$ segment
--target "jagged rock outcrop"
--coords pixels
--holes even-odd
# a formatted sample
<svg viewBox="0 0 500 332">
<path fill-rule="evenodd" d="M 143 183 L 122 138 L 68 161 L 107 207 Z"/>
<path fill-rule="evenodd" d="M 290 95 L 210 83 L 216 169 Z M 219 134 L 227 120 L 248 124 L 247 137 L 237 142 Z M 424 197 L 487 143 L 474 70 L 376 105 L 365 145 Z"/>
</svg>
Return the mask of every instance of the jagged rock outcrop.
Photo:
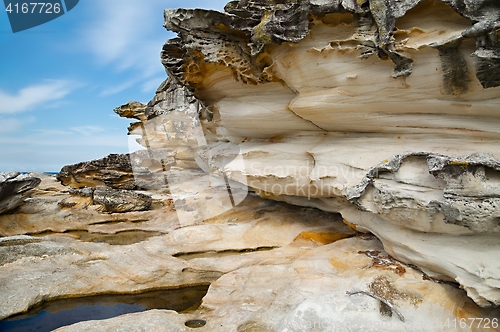
<svg viewBox="0 0 500 332">
<path fill-rule="evenodd" d="M 58 174 L 57 178 L 62 184 L 76 188 L 88 187 L 105 186 L 117 189 L 135 189 L 136 185 L 135 183 L 129 156 L 125 154 L 112 154 L 104 158 L 87 162 L 83 162 L 73 165 L 64 166 Z"/>
<path fill-rule="evenodd" d="M 114 109 L 115 113 L 122 117 L 140 120 L 144 120 L 146 118 L 145 115 L 145 107 L 146 105 L 142 103 L 134 101 L 131 101 L 128 103 L 120 106 Z"/>
<path fill-rule="evenodd" d="M 150 160 L 155 160 L 159 164 L 163 165 L 163 171 L 168 171 L 168 168 L 174 166 L 178 168 L 200 168 L 194 161 L 196 150 L 201 146 L 206 145 L 205 137 L 199 121 L 199 115 L 209 115 L 199 100 L 187 89 L 168 78 L 158 88 L 155 96 L 147 105 L 136 102 L 130 102 L 115 109 L 115 113 L 121 116 L 134 118 L 141 121 L 130 124 L 127 134 L 140 136 L 137 142 L 142 145 L 151 156 Z M 132 164 L 135 169 L 144 163 L 141 159 L 146 159 L 143 154 L 136 155 L 132 154 Z M 168 161 L 164 156 L 158 154 L 158 151 L 169 151 Z"/>
<path fill-rule="evenodd" d="M 10 211 L 22 205 L 27 196 L 27 193 L 38 186 L 41 181 L 39 178 L 26 174 L 22 174 L 19 172 L 5 172 L 0 174 L 0 214 Z"/>
<path fill-rule="evenodd" d="M 153 150 L 141 150 L 128 154 L 111 154 L 104 158 L 87 162 L 83 162 L 73 165 L 64 166 L 58 174 L 57 179 L 64 185 L 74 188 L 78 188 L 89 187 L 93 188 L 101 186 L 117 189 L 125 190 L 146 189 L 168 189 L 163 172 L 176 164 L 175 157 L 176 153 L 171 149 L 157 149 Z"/>
<path fill-rule="evenodd" d="M 111 241 L 114 236 L 118 243 L 123 239 L 126 243 L 128 237 L 145 238 L 171 231 L 164 223 L 172 212 L 173 206 L 171 197 L 162 191 L 155 192 L 147 191 L 123 191 L 127 194 L 135 193 L 144 198 L 138 202 L 146 206 L 151 202 L 148 210 L 117 213 L 104 213 L 102 204 L 94 204 L 92 198 L 95 190 L 116 193 L 121 191 L 104 187 L 74 189 L 61 185 L 54 176 L 40 174 L 41 184 L 31 192 L 30 198 L 13 213 L 0 215 L 0 237 L 6 238 L 18 235 L 60 234 L 77 239 L 90 239 L 103 237 Z"/>
<path fill-rule="evenodd" d="M 200 134 L 191 133 L 172 144 L 189 142 L 190 151 L 197 149 L 195 160 L 205 170 L 247 184 L 262 196 L 341 213 L 347 223 L 358 229 L 376 234 L 393 257 L 418 266 L 431 276 L 460 283 L 470 297 L 481 306 L 500 306 L 499 226 L 498 219 L 500 113 L 498 109 L 500 99 L 499 4 L 492 1 L 405 0 L 399 1 L 295 1 L 283 3 L 241 0 L 228 3 L 225 13 L 198 9 L 165 10 L 165 27 L 179 34 L 164 45 L 161 57 L 170 79 L 163 84 L 153 101 L 146 107 L 139 127 L 151 126 L 151 130 L 130 131 L 142 135 L 145 143 L 150 135 L 156 143 L 151 149 L 169 147 L 169 135 L 156 129 L 175 126 L 170 114 L 178 110 L 180 122 L 202 130 L 206 141 L 192 140 Z M 240 155 L 242 161 L 230 163 Z"/>
</svg>

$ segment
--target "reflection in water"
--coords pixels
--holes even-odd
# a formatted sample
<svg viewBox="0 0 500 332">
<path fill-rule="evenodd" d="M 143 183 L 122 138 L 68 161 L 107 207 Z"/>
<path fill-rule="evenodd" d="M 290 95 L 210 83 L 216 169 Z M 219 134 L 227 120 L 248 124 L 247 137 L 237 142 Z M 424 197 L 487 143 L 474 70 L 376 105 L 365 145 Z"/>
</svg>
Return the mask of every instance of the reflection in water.
<svg viewBox="0 0 500 332">
<path fill-rule="evenodd" d="M 201 300 L 208 290 L 208 285 L 177 289 L 152 291 L 133 295 L 104 295 L 76 298 L 61 299 L 48 302 L 33 308 L 27 313 L 14 316 L 0 322 L 0 331 L 5 332 L 51 331 L 57 328 L 82 321 L 106 319 L 128 313 L 139 312 L 152 309 L 163 309 L 174 310 L 178 312 L 194 310 L 201 304 Z"/>
</svg>

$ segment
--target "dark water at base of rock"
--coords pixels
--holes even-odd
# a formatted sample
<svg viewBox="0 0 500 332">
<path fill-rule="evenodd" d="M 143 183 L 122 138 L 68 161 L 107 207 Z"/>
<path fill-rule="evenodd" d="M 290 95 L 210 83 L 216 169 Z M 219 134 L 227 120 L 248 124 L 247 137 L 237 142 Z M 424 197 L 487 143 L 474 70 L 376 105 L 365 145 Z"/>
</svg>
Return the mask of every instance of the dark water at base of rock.
<svg viewBox="0 0 500 332">
<path fill-rule="evenodd" d="M 81 321 L 106 319 L 129 313 L 140 312 L 153 309 L 161 309 L 174 310 L 178 312 L 196 309 L 201 304 L 201 300 L 208 290 L 208 285 L 204 285 L 178 289 L 160 290 L 128 295 L 119 294 L 94 296 L 78 298 L 70 298 L 51 301 L 35 307 L 27 313 L 14 316 L 0 322 L 0 331 L 5 332 L 51 331 L 60 327 L 70 325 Z"/>
</svg>

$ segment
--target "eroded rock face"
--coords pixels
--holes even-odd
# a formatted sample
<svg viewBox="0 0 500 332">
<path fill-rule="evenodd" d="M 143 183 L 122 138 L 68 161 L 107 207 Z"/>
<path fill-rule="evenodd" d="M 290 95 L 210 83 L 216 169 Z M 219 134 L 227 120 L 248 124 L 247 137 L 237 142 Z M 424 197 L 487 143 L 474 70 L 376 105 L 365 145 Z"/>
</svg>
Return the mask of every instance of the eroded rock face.
<svg viewBox="0 0 500 332">
<path fill-rule="evenodd" d="M 129 156 L 125 154 L 112 154 L 104 158 L 87 162 L 83 162 L 73 165 L 64 166 L 59 173 L 57 177 L 64 185 L 78 188 L 87 187 L 106 186 L 117 189 L 134 189 L 136 186 L 134 180 Z"/>
<path fill-rule="evenodd" d="M 60 331 L 103 331 L 129 330 L 188 331 L 185 322 L 203 319 L 207 324 L 200 331 L 308 331 L 314 327 L 320 331 L 357 329 L 365 331 L 447 331 L 446 322 L 456 319 L 480 317 L 492 319 L 500 314 L 498 309 L 481 309 L 456 285 L 437 282 L 415 267 L 400 262 L 389 256 L 378 239 L 370 235 L 361 235 L 345 225 L 339 215 L 312 208 L 302 208 L 250 195 L 243 203 L 221 215 L 193 225 L 181 225 L 174 209 L 157 206 L 156 210 L 103 216 L 84 209 L 61 209 L 53 197 L 58 182 L 44 180 L 35 197 L 39 202 L 29 202 L 22 206 L 25 213 L 16 220 L 0 215 L 0 229 L 27 235 L 12 235 L 0 239 L 0 319 L 19 313 L 43 301 L 60 298 L 114 293 L 133 293 L 162 288 L 173 288 L 204 284 L 211 285 L 201 307 L 194 311 L 179 313 L 172 311 L 156 310 L 132 314 L 101 321 L 88 321 L 61 328 Z M 160 230 L 155 236 L 125 244 L 113 244 L 106 235 L 121 237 L 124 229 L 139 230 Z M 350 295 L 346 292 L 363 291 L 380 297 L 392 305 L 403 318 L 404 323 L 395 311 L 387 311 L 382 302 L 364 294 Z M 98 238 L 94 241 L 84 241 L 68 229 L 76 229 L 91 231 Z M 40 207 L 43 201 L 49 212 L 29 213 L 32 204 Z M 52 197 L 42 191 L 53 191 Z"/>
<path fill-rule="evenodd" d="M 261 332 L 290 331 L 298 332 L 307 331 L 430 331 L 437 332 L 446 331 L 455 317 L 470 318 L 479 313 L 491 321 L 497 317 L 499 309 L 484 309 L 474 312 L 477 307 L 462 291 L 452 285 L 435 283 L 419 271 L 391 259 L 383 250 L 377 239 L 369 236 L 350 238 L 318 246 L 313 244 L 310 239 L 301 238 L 286 247 L 268 252 L 257 252 L 218 258 L 219 266 L 225 265 L 232 261 L 247 262 L 236 269 L 225 274 L 212 283 L 201 307 L 196 312 L 179 314 L 171 311 L 154 311 L 125 315 L 104 321 L 98 326 L 95 321 L 83 322 L 62 328 L 57 331 L 117 330 L 121 328 L 140 329 L 147 325 L 150 329 L 166 326 L 173 331 L 192 320 L 203 320 L 205 325 L 196 329 L 202 331 L 257 331 Z M 199 255 L 188 262 L 211 269 L 216 266 L 209 255 Z M 380 297 L 392 304 L 398 313 L 384 309 L 382 302 L 363 294 L 348 295 L 357 291 L 363 291 Z M 462 328 L 458 325 L 456 331 L 472 331 L 468 327 Z M 265 262 L 275 261 L 280 257 L 280 264 L 265 264 Z"/>
<path fill-rule="evenodd" d="M 497 59 L 498 4 L 492 1 L 307 1 L 279 3 L 264 0 L 231 2 L 224 13 L 201 10 L 166 10 L 166 26 L 180 35 L 163 46 L 162 61 L 170 75 L 148 105 L 132 102 L 117 108 L 116 113 L 139 120 L 128 128 L 147 150 L 128 156 L 118 156 L 63 169 L 59 177 L 63 183 L 78 188 L 76 192 L 47 177 L 15 214 L 0 215 L 0 314 L 0 319 L 24 311 L 44 300 L 97 294 L 141 292 L 152 289 L 211 284 L 200 308 L 193 312 L 151 311 L 63 327 L 60 331 L 116 330 L 123 329 L 191 330 L 184 322 L 201 319 L 207 323 L 199 331 L 302 331 L 313 330 L 414 331 L 481 330 L 487 327 L 476 318 L 499 318 L 500 290 L 498 203 L 500 161 L 498 104 L 499 98 Z M 150 210 L 103 214 L 100 205 L 91 204 L 96 195 L 104 207 L 118 190 L 146 188 L 151 196 Z M 238 205 L 230 180 L 247 184 L 254 190 Z M 460 319 L 473 319 L 476 326 L 461 328 Z M 222 175 L 222 183 L 200 171 Z"/>
<path fill-rule="evenodd" d="M 64 200 L 59 203 L 62 207 L 72 207 L 78 204 L 82 207 L 87 207 L 90 205 L 99 205 L 98 211 L 109 213 L 121 213 L 135 211 L 142 211 L 147 210 L 151 207 L 152 201 L 151 197 L 147 195 L 129 190 L 118 190 L 110 188 L 101 187 L 95 188 L 87 188 L 72 190 L 71 192 L 73 197 Z M 77 198 L 73 199 L 75 195 Z"/>
<path fill-rule="evenodd" d="M 17 172 L 5 172 L 0 174 L 0 214 L 10 211 L 22 205 L 27 196 L 25 194 L 39 185 L 41 181 L 39 178 Z"/>
<path fill-rule="evenodd" d="M 346 221 L 361 230 L 376 233 L 390 254 L 404 262 L 415 264 L 433 276 L 458 282 L 480 306 L 500 305 L 498 178 L 500 126 L 499 47 L 500 5 L 491 1 L 406 0 L 408 1 L 307 1 L 279 3 L 268 1 L 232 1 L 225 7 L 226 13 L 196 9 L 165 10 L 165 27 L 178 33 L 178 37 L 166 42 L 162 52 L 162 61 L 169 75 L 172 89 L 164 89 L 163 103 L 155 102 L 156 113 L 169 112 L 172 108 L 187 109 L 198 100 L 204 113 L 191 111 L 191 116 L 200 120 L 207 142 L 198 149 L 196 159 L 204 170 L 227 175 L 230 179 L 244 182 L 265 197 L 342 213 Z M 195 96 L 182 106 L 174 96 L 179 94 Z M 244 162 L 227 164 L 236 155 L 242 155 Z"/>
<path fill-rule="evenodd" d="M 151 197 L 143 194 L 129 191 L 118 191 L 106 188 L 96 188 L 93 192 L 92 198 L 94 203 L 101 205 L 104 211 L 111 213 L 120 213 L 134 211 L 141 211 L 149 209 L 152 203 Z"/>
<path fill-rule="evenodd" d="M 163 172 L 176 164 L 175 159 L 176 152 L 171 149 L 157 149 L 153 150 L 141 150 L 128 154 L 111 154 L 104 158 L 87 162 L 83 162 L 73 165 L 64 166 L 56 177 L 63 185 L 75 188 L 82 188 L 87 187 L 91 188 L 104 187 L 121 190 L 149 189 L 167 189 Z M 161 163 L 157 162 L 159 159 Z"/>
</svg>

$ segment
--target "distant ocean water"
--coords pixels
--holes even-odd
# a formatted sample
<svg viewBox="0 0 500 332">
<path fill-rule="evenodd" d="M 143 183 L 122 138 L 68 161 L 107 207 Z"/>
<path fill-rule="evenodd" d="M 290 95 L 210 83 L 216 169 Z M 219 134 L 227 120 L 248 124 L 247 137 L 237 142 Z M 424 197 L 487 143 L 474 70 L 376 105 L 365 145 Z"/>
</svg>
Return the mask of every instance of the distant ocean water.
<svg viewBox="0 0 500 332">
<path fill-rule="evenodd" d="M 28 172 L 24 171 L 19 173 L 26 174 L 32 173 L 37 174 L 35 173 L 43 174 L 52 175 L 56 175 L 60 172 Z"/>
</svg>

